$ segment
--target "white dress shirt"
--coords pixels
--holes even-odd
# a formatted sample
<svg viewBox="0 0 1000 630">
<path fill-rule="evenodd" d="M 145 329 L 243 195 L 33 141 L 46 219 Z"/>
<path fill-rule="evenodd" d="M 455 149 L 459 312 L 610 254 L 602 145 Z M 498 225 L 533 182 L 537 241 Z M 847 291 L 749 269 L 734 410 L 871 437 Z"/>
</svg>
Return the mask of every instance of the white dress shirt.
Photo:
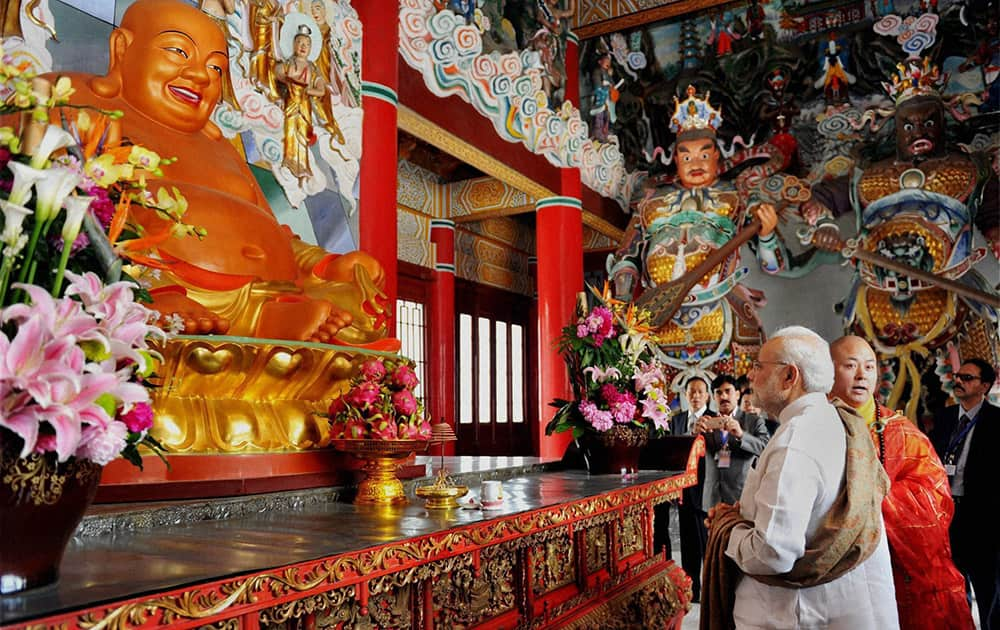
<svg viewBox="0 0 1000 630">
<path fill-rule="evenodd" d="M 774 575 L 787 572 L 804 553 L 808 542 L 835 501 L 845 477 L 846 437 L 839 415 L 822 393 L 812 393 L 793 401 L 779 414 L 780 425 L 747 477 L 740 500 L 741 515 L 754 522 L 753 528 L 743 525 L 733 528 L 726 553 L 745 573 Z M 841 577 L 822 585 L 798 589 L 766 585 L 748 576 L 741 577 L 736 592 L 734 618 L 737 628 L 783 629 L 806 628 L 841 630 L 893 630 L 899 627 L 888 547 L 883 528 L 880 544 L 869 558 Z"/>
</svg>

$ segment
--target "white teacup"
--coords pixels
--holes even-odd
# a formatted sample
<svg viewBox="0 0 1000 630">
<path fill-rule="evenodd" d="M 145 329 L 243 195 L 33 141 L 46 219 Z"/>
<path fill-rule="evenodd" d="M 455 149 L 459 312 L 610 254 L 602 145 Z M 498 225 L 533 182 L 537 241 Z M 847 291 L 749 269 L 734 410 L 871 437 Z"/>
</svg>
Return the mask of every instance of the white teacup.
<svg viewBox="0 0 1000 630">
<path fill-rule="evenodd" d="M 503 494 L 501 482 L 494 480 L 482 481 L 480 497 L 482 507 L 485 509 L 493 509 L 501 507 L 503 503 Z"/>
</svg>

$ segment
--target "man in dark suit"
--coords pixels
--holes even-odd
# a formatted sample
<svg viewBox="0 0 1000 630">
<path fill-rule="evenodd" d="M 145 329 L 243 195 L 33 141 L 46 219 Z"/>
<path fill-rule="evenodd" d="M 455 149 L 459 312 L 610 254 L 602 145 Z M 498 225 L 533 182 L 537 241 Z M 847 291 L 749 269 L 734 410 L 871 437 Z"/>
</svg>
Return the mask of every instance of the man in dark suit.
<svg viewBox="0 0 1000 630">
<path fill-rule="evenodd" d="M 707 515 L 702 509 L 702 497 L 705 473 L 704 460 L 700 459 L 698 465 L 698 485 L 683 489 L 682 500 L 678 507 L 679 530 L 681 542 L 681 563 L 684 570 L 692 579 L 693 601 L 700 601 L 700 589 L 701 565 L 707 537 L 704 521 Z M 688 410 L 679 412 L 670 418 L 670 435 L 694 435 L 694 425 L 702 415 L 715 417 L 716 413 L 708 409 L 709 393 L 707 381 L 699 377 L 691 377 L 685 384 L 685 395 L 688 405 Z M 669 538 L 669 502 L 657 505 L 654 511 L 654 549 L 666 548 L 668 556 L 671 552 Z"/>
<path fill-rule="evenodd" d="M 735 504 L 739 499 L 748 473 L 753 463 L 763 450 L 771 435 L 766 426 L 764 418 L 737 408 L 739 397 L 735 379 L 727 374 L 721 374 L 712 381 L 712 391 L 722 426 L 718 428 L 712 428 L 704 416 L 695 426 L 695 432 L 704 434 L 706 448 L 705 473 L 702 508 L 706 513 L 718 503 Z"/>
<path fill-rule="evenodd" d="M 988 403 L 985 398 L 996 378 L 995 368 L 982 359 L 971 359 L 964 362 L 956 373 L 953 394 L 960 404 L 947 408 L 935 418 L 934 427 L 930 437 L 947 471 L 956 510 L 949 530 L 954 562 L 975 591 L 981 630 L 1000 630 L 1000 607 L 997 603 L 998 557 L 1000 553 L 992 507 L 996 506 L 996 489 L 995 448 L 1000 442 L 1000 408 Z"/>
</svg>

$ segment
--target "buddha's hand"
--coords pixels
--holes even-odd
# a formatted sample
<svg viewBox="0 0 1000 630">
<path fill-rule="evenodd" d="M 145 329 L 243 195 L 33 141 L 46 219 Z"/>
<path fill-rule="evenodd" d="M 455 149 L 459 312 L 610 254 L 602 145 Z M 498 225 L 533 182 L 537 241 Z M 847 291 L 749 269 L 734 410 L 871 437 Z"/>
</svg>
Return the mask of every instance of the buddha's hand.
<svg viewBox="0 0 1000 630">
<path fill-rule="evenodd" d="M 148 306 L 159 313 L 157 323 L 165 328 L 175 327 L 178 322 L 182 327 L 176 332 L 186 334 L 226 334 L 230 328 L 230 321 L 212 312 L 201 304 L 188 297 L 185 289 L 179 286 L 167 286 L 154 289 L 150 291 L 153 302 Z"/>
</svg>

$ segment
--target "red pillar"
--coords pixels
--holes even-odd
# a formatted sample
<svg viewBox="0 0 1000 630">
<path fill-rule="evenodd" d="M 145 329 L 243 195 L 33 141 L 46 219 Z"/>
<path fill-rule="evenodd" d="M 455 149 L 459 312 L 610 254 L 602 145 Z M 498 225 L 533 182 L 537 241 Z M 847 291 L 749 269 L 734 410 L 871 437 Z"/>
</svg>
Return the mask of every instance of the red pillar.
<svg viewBox="0 0 1000 630">
<path fill-rule="evenodd" d="M 430 346 L 434 377 L 428 383 L 433 423 L 443 420 L 455 428 L 455 276 L 454 221 L 447 219 L 431 219 L 431 240 L 436 246 L 435 277 L 431 297 Z M 445 450 L 448 455 L 454 454 L 454 443 L 447 443 Z"/>
<path fill-rule="evenodd" d="M 384 268 L 386 278 L 385 286 L 390 312 L 394 314 L 397 286 L 397 172 L 398 38 L 398 23 L 399 3 L 395 0 L 366 0 L 356 5 L 363 28 L 362 72 L 363 142 L 360 170 L 359 227 L 359 248 L 374 256 Z M 390 323 L 390 335 L 395 333 L 394 318 Z"/>
<path fill-rule="evenodd" d="M 551 436 L 545 436 L 545 427 L 555 411 L 548 403 L 556 398 L 570 399 L 572 393 L 565 365 L 556 348 L 563 327 L 570 323 L 575 314 L 576 294 L 583 289 L 583 262 L 582 185 L 579 169 L 562 169 L 560 196 L 536 200 L 537 305 L 538 327 L 538 380 L 539 386 L 537 440 L 539 457 L 560 457 L 571 438 L 568 433 Z M 578 39 L 571 33 L 567 41 L 565 98 L 575 105 L 579 105 Z"/>
<path fill-rule="evenodd" d="M 544 429 L 555 410 L 547 404 L 555 398 L 571 399 L 571 389 L 565 365 L 556 348 L 563 327 L 569 324 L 574 315 L 576 295 L 583 288 L 582 223 L 581 203 L 579 197 L 559 196 L 536 201 L 536 230 L 538 313 L 538 339 L 539 421 L 538 430 L 539 457 L 560 457 L 570 439 L 569 433 L 546 437 Z M 572 183 L 564 175 L 563 188 Z M 577 172 L 577 193 L 579 196 L 579 176 Z"/>
</svg>

